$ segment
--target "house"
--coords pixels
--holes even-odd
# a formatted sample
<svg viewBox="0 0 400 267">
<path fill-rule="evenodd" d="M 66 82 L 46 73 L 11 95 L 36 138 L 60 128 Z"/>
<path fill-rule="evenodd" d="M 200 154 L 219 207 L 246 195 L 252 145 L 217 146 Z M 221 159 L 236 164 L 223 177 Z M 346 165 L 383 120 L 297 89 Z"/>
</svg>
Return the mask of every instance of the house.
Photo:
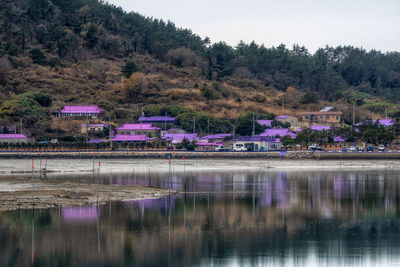
<svg viewBox="0 0 400 267">
<path fill-rule="evenodd" d="M 310 128 L 310 130 L 317 131 L 329 131 L 331 130 L 331 126 L 329 125 L 312 125 L 308 128 Z"/>
<path fill-rule="evenodd" d="M 164 136 L 166 134 L 182 134 L 187 133 L 182 129 L 176 128 L 173 128 L 169 129 L 165 131 L 166 130 L 161 130 L 160 134 L 162 135 L 160 136 Z"/>
<path fill-rule="evenodd" d="M 377 119 L 379 120 L 374 120 L 370 121 L 374 124 L 377 123 L 385 127 L 389 127 L 394 125 L 394 123 L 392 119 Z M 361 122 L 354 125 L 356 126 L 360 126 L 368 122 L 366 121 Z"/>
<path fill-rule="evenodd" d="M 328 107 L 319 111 L 313 112 L 304 112 L 300 113 L 300 118 L 301 116 L 302 121 L 309 125 L 312 125 L 313 123 L 328 124 L 337 124 L 341 122 L 341 118 L 343 114 L 342 112 L 338 111 L 333 111 L 333 107 Z"/>
<path fill-rule="evenodd" d="M 224 143 L 222 142 L 226 139 L 224 138 L 230 137 L 233 135 L 231 134 L 225 134 L 221 133 L 223 134 L 215 134 L 204 136 L 200 138 L 201 141 L 207 143 Z"/>
<path fill-rule="evenodd" d="M 82 124 L 81 127 L 81 132 L 82 134 L 91 133 L 102 133 L 106 127 L 107 128 L 108 128 L 108 124 Z"/>
<path fill-rule="evenodd" d="M 181 142 L 185 139 L 189 141 L 189 142 L 196 141 L 196 142 L 199 141 L 197 134 L 164 134 L 164 137 L 163 135 L 162 140 L 169 142 L 172 144 L 176 144 L 183 143 Z"/>
<path fill-rule="evenodd" d="M 219 143 L 205 142 L 199 142 L 195 145 L 197 145 L 201 151 L 215 151 L 216 147 L 221 146 L 219 145 L 223 145 L 223 142 Z"/>
<path fill-rule="evenodd" d="M 156 127 L 149 123 L 126 123 L 122 126 L 115 129 L 117 135 L 147 135 L 151 137 L 154 137 L 159 136 L 160 130 L 160 128 Z"/>
<path fill-rule="evenodd" d="M 85 117 L 98 118 L 98 117 L 102 111 L 97 105 L 90 105 L 88 106 L 64 106 L 64 108 L 60 110 L 59 116 L 64 117 Z"/>
<path fill-rule="evenodd" d="M 334 136 L 333 142 L 338 143 L 344 143 L 345 141 L 345 139 L 341 136 Z"/>
<path fill-rule="evenodd" d="M 275 120 L 281 122 L 282 124 L 287 123 L 288 123 L 292 126 L 290 127 L 298 127 L 298 118 L 293 116 L 287 115 L 282 115 L 284 116 L 279 116 L 275 118 Z"/>
<path fill-rule="evenodd" d="M 265 129 L 267 130 L 263 133 L 259 135 L 261 136 L 270 137 L 272 138 L 279 137 L 289 136 L 293 139 L 296 138 L 297 135 L 296 134 L 289 131 L 289 129 L 284 128 L 282 129 Z"/>
<path fill-rule="evenodd" d="M 155 138 L 150 138 L 148 135 L 144 134 L 126 135 L 117 134 L 112 139 L 113 142 L 138 142 L 151 141 L 157 139 Z"/>
<path fill-rule="evenodd" d="M 140 117 L 139 118 L 139 122 L 144 123 L 150 123 L 154 126 L 164 130 L 167 130 L 175 126 L 175 117 L 163 116 L 156 116 L 148 117 L 142 116 Z"/>
<path fill-rule="evenodd" d="M 272 124 L 271 124 L 273 120 L 257 120 L 257 124 L 258 123 L 261 125 L 268 127 L 272 127 Z"/>
<path fill-rule="evenodd" d="M 233 147 L 238 146 L 242 146 L 246 147 L 248 151 L 267 151 L 280 150 L 282 147 L 282 143 L 279 138 L 275 138 L 267 136 L 262 136 L 258 135 L 260 136 L 241 136 L 237 138 L 234 139 L 233 143 Z"/>
<path fill-rule="evenodd" d="M 0 143 L 28 143 L 28 137 L 22 134 L 0 134 Z"/>
</svg>

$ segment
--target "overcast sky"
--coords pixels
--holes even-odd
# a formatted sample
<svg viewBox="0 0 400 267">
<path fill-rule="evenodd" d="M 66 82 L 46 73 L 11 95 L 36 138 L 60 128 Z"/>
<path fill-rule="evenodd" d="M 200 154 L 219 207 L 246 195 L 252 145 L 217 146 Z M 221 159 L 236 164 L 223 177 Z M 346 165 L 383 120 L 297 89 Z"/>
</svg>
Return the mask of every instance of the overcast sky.
<svg viewBox="0 0 400 267">
<path fill-rule="evenodd" d="M 107 2 L 120 6 L 127 11 L 134 11 L 149 17 L 160 18 L 173 21 L 177 26 L 191 29 L 195 33 L 204 38 L 208 36 L 212 42 L 224 41 L 233 46 L 241 40 L 248 42 L 255 41 L 268 47 L 277 46 L 282 43 L 290 47 L 295 43 L 306 46 L 311 52 L 326 45 L 334 46 L 341 45 L 351 45 L 364 48 L 368 50 L 373 49 L 385 51 L 400 51 L 400 0 L 261 0 L 146 0 L 109 0 Z"/>
</svg>

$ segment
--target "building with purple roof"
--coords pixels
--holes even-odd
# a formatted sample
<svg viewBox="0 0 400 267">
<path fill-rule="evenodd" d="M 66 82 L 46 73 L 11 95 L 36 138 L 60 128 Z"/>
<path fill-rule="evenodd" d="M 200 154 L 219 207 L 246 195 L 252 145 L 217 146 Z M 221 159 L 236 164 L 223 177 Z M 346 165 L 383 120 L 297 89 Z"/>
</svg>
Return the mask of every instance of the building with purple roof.
<svg viewBox="0 0 400 267">
<path fill-rule="evenodd" d="M 331 130 L 331 126 L 329 125 L 311 125 L 310 128 L 310 130 L 317 131 L 329 131 Z"/>
<path fill-rule="evenodd" d="M 225 134 L 221 133 L 219 134 L 215 134 L 204 136 L 200 138 L 201 141 L 207 143 L 219 143 L 223 142 L 225 138 L 230 137 L 233 135 L 231 134 Z"/>
<path fill-rule="evenodd" d="M 28 143 L 28 137 L 22 134 L 0 134 L 0 143 Z"/>
<path fill-rule="evenodd" d="M 144 123 L 151 123 L 153 126 L 158 127 L 164 130 L 167 130 L 173 127 L 174 127 L 176 119 L 174 118 L 176 117 L 162 116 L 154 116 L 148 117 L 142 116 L 140 117 L 139 118 L 139 122 Z"/>
<path fill-rule="evenodd" d="M 64 106 L 64 107 L 60 112 L 60 116 L 63 117 L 86 117 L 97 118 L 100 114 L 103 111 L 96 105 L 89 105 L 87 106 Z"/>
<path fill-rule="evenodd" d="M 100 123 L 96 123 L 98 124 L 82 124 L 81 127 L 81 132 L 82 134 L 86 134 L 87 132 L 92 133 L 102 133 L 106 127 L 107 128 L 108 128 L 108 124 Z"/>
<path fill-rule="evenodd" d="M 247 151 L 263 151 L 280 150 L 282 147 L 282 143 L 279 138 L 272 137 L 270 136 L 265 136 L 258 135 L 254 136 L 240 136 L 234 139 L 233 142 L 233 149 L 241 147 L 246 147 Z"/>
<path fill-rule="evenodd" d="M 281 115 L 283 116 L 279 116 L 275 118 L 275 120 L 281 122 L 282 124 L 284 123 L 288 123 L 292 126 L 290 127 L 298 127 L 298 118 L 290 115 Z"/>
<path fill-rule="evenodd" d="M 379 120 L 374 120 L 370 121 L 374 124 L 377 123 L 385 127 L 389 127 L 394 125 L 394 123 L 392 119 L 377 119 Z M 360 122 L 356 124 L 354 125 L 356 126 L 360 126 L 368 122 L 369 121 L 362 121 L 364 122 Z"/>
<path fill-rule="evenodd" d="M 296 134 L 289 131 L 289 129 L 284 128 L 282 129 L 265 129 L 267 130 L 263 133 L 259 135 L 261 136 L 272 137 L 279 137 L 290 136 L 292 139 L 296 138 L 297 135 Z"/>
<path fill-rule="evenodd" d="M 153 138 L 147 137 L 149 136 L 145 134 L 141 135 L 140 134 L 136 135 L 122 135 L 116 134 L 112 139 L 113 142 L 144 142 L 151 141 L 156 139 L 158 138 Z"/>
<path fill-rule="evenodd" d="M 199 136 L 198 138 L 197 134 L 164 134 L 162 138 L 162 140 L 169 142 L 173 144 L 177 144 L 181 143 L 184 139 L 188 140 L 189 142 L 196 141 L 196 142 L 199 141 Z"/>
<path fill-rule="evenodd" d="M 160 128 L 156 127 L 155 127 L 150 123 L 125 123 L 120 127 L 116 128 L 117 135 L 148 135 L 153 137 L 155 136 L 159 136 L 160 130 Z"/>
<path fill-rule="evenodd" d="M 334 136 L 334 140 L 333 141 L 338 143 L 342 143 L 346 141 L 345 140 L 342 136 Z"/>
<path fill-rule="evenodd" d="M 272 124 L 271 124 L 273 120 L 257 120 L 257 122 L 261 125 L 268 127 L 272 127 Z"/>
</svg>

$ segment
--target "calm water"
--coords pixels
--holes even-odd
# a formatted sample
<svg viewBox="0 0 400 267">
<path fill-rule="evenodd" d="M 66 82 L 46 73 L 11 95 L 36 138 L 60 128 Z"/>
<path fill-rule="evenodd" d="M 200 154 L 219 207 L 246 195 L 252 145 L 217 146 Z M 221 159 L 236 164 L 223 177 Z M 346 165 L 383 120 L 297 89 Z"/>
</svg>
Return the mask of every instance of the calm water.
<svg viewBox="0 0 400 267">
<path fill-rule="evenodd" d="M 400 266 L 400 193 L 399 173 L 387 171 L 311 172 L 255 172 L 192 173 L 171 175 L 170 180 L 166 174 L 106 174 L 101 176 L 101 183 L 150 185 L 181 190 L 186 189 L 187 193 L 154 200 L 111 202 L 103 206 L 76 207 L 45 210 L 24 210 L 0 213 L 0 266 L 136 266 L 188 266 L 192 265 L 213 266 L 227 265 L 234 266 L 359 266 Z M 84 182 L 92 182 L 93 177 L 89 175 L 61 176 L 54 175 L 47 179 L 66 179 Z"/>
</svg>

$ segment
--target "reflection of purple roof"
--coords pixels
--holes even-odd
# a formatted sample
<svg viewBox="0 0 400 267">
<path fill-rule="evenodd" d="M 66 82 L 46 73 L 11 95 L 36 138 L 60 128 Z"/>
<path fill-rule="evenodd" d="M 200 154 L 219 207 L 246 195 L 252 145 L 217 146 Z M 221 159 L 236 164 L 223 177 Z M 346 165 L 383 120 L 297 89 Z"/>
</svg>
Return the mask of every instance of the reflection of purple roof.
<svg viewBox="0 0 400 267">
<path fill-rule="evenodd" d="M 157 116 L 147 117 L 141 116 L 140 118 L 139 116 L 139 121 L 144 122 L 173 122 L 175 121 L 175 117 L 161 116 Z"/>
<path fill-rule="evenodd" d="M 198 134 L 164 134 L 162 138 L 162 139 L 166 140 L 181 140 L 186 139 L 190 141 L 193 140 L 197 140 L 199 139 L 197 135 Z"/>
<path fill-rule="evenodd" d="M 231 134 L 215 134 L 211 135 L 208 135 L 200 138 L 203 139 L 224 139 L 225 137 L 229 137 L 233 135 Z"/>
<path fill-rule="evenodd" d="M 21 134 L 0 134 L 0 139 L 26 139 L 27 137 L 25 135 Z"/>
<path fill-rule="evenodd" d="M 311 125 L 310 128 L 310 130 L 319 131 L 324 131 L 324 130 L 326 131 L 331 130 L 331 126 L 327 125 Z"/>
<path fill-rule="evenodd" d="M 89 141 L 87 142 L 89 143 L 102 143 L 102 140 L 98 139 L 93 139 Z"/>
<path fill-rule="evenodd" d="M 286 119 L 290 117 L 287 115 L 283 115 L 285 116 L 279 116 L 274 119 Z"/>
<path fill-rule="evenodd" d="M 345 142 L 344 138 L 340 136 L 335 136 L 334 138 L 334 142 Z"/>
<path fill-rule="evenodd" d="M 266 127 L 271 127 L 272 120 L 257 120 L 257 122 L 261 125 L 268 126 Z"/>
<path fill-rule="evenodd" d="M 96 206 L 83 206 L 79 207 L 70 207 L 62 208 L 61 212 L 64 219 L 67 220 L 89 221 L 92 221 L 96 219 L 99 215 L 98 211 Z"/>
<path fill-rule="evenodd" d="M 64 106 L 64 107 L 61 111 L 61 113 L 96 113 L 98 114 L 102 112 L 102 110 L 98 108 L 97 104 L 92 106 Z"/>
<path fill-rule="evenodd" d="M 159 130 L 161 129 L 153 126 L 152 125 L 151 123 L 147 124 L 141 123 L 143 124 L 137 123 L 139 124 L 132 124 L 126 123 L 122 126 L 115 129 L 118 130 Z"/>
<path fill-rule="evenodd" d="M 116 142 L 121 142 L 138 141 L 147 141 L 156 139 L 154 138 L 150 138 L 146 135 L 117 135 L 111 139 Z"/>
<path fill-rule="evenodd" d="M 289 129 L 268 129 L 263 133 L 259 135 L 264 136 L 271 136 L 269 137 L 281 136 L 279 137 L 287 136 L 287 135 L 291 137 L 291 138 L 295 138 L 296 136 L 296 134 L 289 132 Z"/>
<path fill-rule="evenodd" d="M 393 120 L 391 119 L 379 119 L 377 120 L 372 120 L 372 122 L 374 125 L 377 121 L 380 125 L 387 127 L 395 125 L 394 124 Z M 356 126 L 360 126 L 364 123 L 366 122 L 361 122 L 354 125 Z"/>
</svg>

